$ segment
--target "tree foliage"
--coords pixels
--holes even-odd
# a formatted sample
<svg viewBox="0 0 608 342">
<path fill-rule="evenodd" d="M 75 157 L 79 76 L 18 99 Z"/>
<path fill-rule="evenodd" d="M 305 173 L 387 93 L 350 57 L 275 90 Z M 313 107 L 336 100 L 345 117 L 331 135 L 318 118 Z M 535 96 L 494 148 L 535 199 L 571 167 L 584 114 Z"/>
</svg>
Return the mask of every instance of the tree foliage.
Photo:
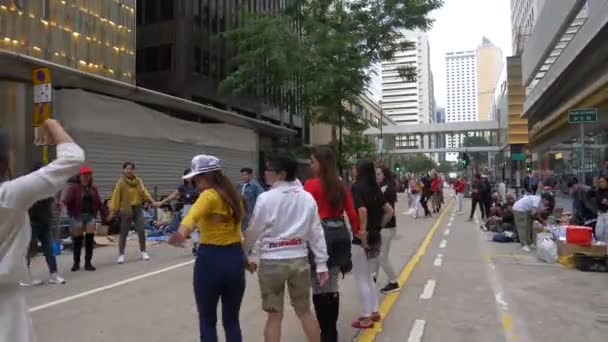
<svg viewBox="0 0 608 342">
<path fill-rule="evenodd" d="M 357 103 L 370 81 L 369 67 L 383 60 L 391 60 L 397 51 L 415 48 L 415 42 L 407 41 L 403 34 L 404 30 L 427 30 L 433 25 L 428 13 L 442 6 L 443 0 L 287 0 L 284 8 L 277 14 L 248 13 L 242 9 L 243 24 L 220 34 L 220 41 L 229 49 L 236 52 L 232 62 L 233 70 L 221 84 L 221 90 L 231 92 L 264 93 L 264 89 L 276 89 L 271 98 L 287 99 L 287 101 L 276 101 L 283 110 L 293 110 L 294 103 L 310 123 L 322 121 L 335 125 L 342 123 L 345 127 L 359 123 L 358 113 L 354 113 L 344 105 Z M 416 70 L 412 68 L 403 68 L 398 71 L 402 78 L 416 79 Z"/>
<path fill-rule="evenodd" d="M 478 147 L 489 146 L 489 142 L 485 137 L 477 136 L 466 136 L 463 140 L 463 147 Z M 487 163 L 487 156 L 488 152 L 467 152 L 473 159 L 472 163 L 473 167 L 477 169 L 481 167 Z"/>
<path fill-rule="evenodd" d="M 405 159 L 402 168 L 405 172 L 420 173 L 424 172 L 428 172 L 432 170 L 437 168 L 437 164 L 432 159 L 421 153 L 419 153 Z"/>
</svg>

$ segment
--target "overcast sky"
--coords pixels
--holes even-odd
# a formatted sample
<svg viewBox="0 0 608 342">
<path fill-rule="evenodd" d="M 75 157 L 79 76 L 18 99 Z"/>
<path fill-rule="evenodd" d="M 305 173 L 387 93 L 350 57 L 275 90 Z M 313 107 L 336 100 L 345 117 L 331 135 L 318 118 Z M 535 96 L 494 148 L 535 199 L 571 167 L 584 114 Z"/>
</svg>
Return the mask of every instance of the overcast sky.
<svg viewBox="0 0 608 342">
<path fill-rule="evenodd" d="M 435 98 L 438 106 L 445 107 L 446 98 L 445 52 L 475 49 L 481 42 L 484 35 L 496 45 L 502 49 L 505 57 L 511 55 L 510 12 L 510 0 L 444 0 L 444 7 L 430 15 L 435 21 L 432 30 L 428 32 L 431 49 L 431 68 L 434 76 Z"/>
</svg>

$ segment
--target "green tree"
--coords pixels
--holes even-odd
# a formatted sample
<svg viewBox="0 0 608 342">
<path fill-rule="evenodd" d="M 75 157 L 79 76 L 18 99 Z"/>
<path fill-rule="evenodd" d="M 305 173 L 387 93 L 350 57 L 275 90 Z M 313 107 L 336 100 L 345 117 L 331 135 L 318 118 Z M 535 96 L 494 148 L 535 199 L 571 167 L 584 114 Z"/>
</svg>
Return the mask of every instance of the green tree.
<svg viewBox="0 0 608 342">
<path fill-rule="evenodd" d="M 437 167 L 437 171 L 446 175 L 451 172 L 457 171 L 457 166 L 455 162 L 443 161 L 439 163 Z"/>
<path fill-rule="evenodd" d="M 233 70 L 221 84 L 221 90 L 236 93 L 263 94 L 281 109 L 301 114 L 310 124 L 320 121 L 347 128 L 354 138 L 362 129 L 359 114 L 351 111 L 344 105 L 357 103 L 359 95 L 363 94 L 370 80 L 369 70 L 370 66 L 383 60 L 391 60 L 396 52 L 415 48 L 416 43 L 405 40 L 404 30 L 428 30 L 433 23 L 427 14 L 442 6 L 443 0 L 287 0 L 283 9 L 277 14 L 248 13 L 242 9 L 242 25 L 221 33 L 218 40 L 220 46 L 237 52 L 232 62 Z M 401 77 L 411 80 L 417 78 L 414 66 L 398 69 Z"/>
<path fill-rule="evenodd" d="M 466 136 L 463 140 L 463 147 L 478 147 L 489 146 L 489 142 L 485 137 L 477 136 Z M 478 170 L 482 168 L 487 162 L 487 152 L 466 152 L 473 158 L 472 164 L 473 168 Z"/>
<path fill-rule="evenodd" d="M 405 159 L 402 167 L 403 171 L 416 173 L 427 172 L 437 168 L 437 164 L 431 159 L 422 153 L 418 153 Z"/>
</svg>

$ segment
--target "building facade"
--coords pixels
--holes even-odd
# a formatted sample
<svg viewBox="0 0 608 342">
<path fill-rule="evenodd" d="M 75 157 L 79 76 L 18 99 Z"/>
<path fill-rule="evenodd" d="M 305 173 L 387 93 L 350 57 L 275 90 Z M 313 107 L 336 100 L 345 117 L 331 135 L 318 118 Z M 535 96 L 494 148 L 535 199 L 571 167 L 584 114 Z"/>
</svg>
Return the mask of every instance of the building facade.
<svg viewBox="0 0 608 342">
<path fill-rule="evenodd" d="M 392 60 L 382 62 L 382 107 L 385 113 L 394 120 L 396 124 L 416 124 L 433 122 L 434 116 L 434 86 L 433 77 L 430 66 L 430 49 L 428 35 L 423 32 L 413 32 L 407 31 L 405 35 L 406 39 L 415 43 L 415 48 L 397 52 Z M 408 82 L 399 75 L 398 69 L 404 67 L 415 67 L 418 72 L 416 81 Z"/>
<path fill-rule="evenodd" d="M 178 1 L 166 0 L 139 0 L 137 15 L 137 85 L 224 110 L 229 110 L 250 118 L 265 120 L 274 124 L 301 130 L 302 122 L 298 112 L 296 94 L 286 94 L 278 89 L 263 87 L 255 94 L 242 94 L 236 95 L 220 92 L 219 83 L 235 68 L 231 63 L 233 55 L 220 40 L 215 38 L 218 34 L 238 25 L 242 22 L 243 11 L 249 12 L 278 13 L 282 2 L 278 0 L 245 1 L 237 0 L 216 1 L 212 0 Z"/>
<path fill-rule="evenodd" d="M 522 79 L 526 95 L 523 108 L 523 116 L 528 119 L 530 146 L 534 167 L 544 170 L 550 170 L 564 177 L 576 175 L 589 184 L 608 158 L 608 85 L 608 45 L 605 40 L 608 35 L 608 2 L 604 0 L 572 1 L 557 0 L 545 5 L 539 14 L 531 36 L 522 54 Z M 596 120 L 587 124 L 569 123 L 569 110 L 588 109 L 598 113 Z"/>
<path fill-rule="evenodd" d="M 512 48 L 514 55 L 520 55 L 524 49 L 528 39 L 532 33 L 535 24 L 539 14 L 544 6 L 546 0 L 511 0 L 511 26 Z"/>
<path fill-rule="evenodd" d="M 476 50 L 468 50 L 446 53 L 447 100 L 446 113 L 446 123 L 478 121 L 477 80 L 477 65 Z M 465 136 L 461 134 L 455 134 L 446 137 L 446 144 L 448 148 L 454 148 L 462 146 Z M 453 153 L 449 153 L 445 156 L 448 161 L 455 161 L 459 155 Z"/>
<path fill-rule="evenodd" d="M 396 124 L 389 116 L 382 112 L 380 104 L 375 100 L 371 94 L 360 95 L 358 104 L 351 105 L 349 109 L 354 112 L 359 114 L 362 121 L 366 123 L 370 127 L 380 128 L 381 124 L 385 126 L 391 126 Z M 339 134 L 338 130 L 329 124 L 320 122 L 309 126 L 309 137 L 310 145 L 317 146 L 326 145 L 337 139 Z"/>
<path fill-rule="evenodd" d="M 60 0 L 29 1 L 17 0 L 0 0 L 0 48 L 21 54 L 45 60 L 89 73 L 132 84 L 135 82 L 135 0 L 64 1 Z"/>
<path fill-rule="evenodd" d="M 103 196 L 109 195 L 125 160 L 133 161 L 150 190 L 159 195 L 173 192 L 184 169 L 189 167 L 192 155 L 205 151 L 222 158 L 224 172 L 237 181 L 240 177 L 241 167 L 258 167 L 265 151 L 299 133 L 287 127 L 293 124 L 289 115 L 265 118 L 261 113 L 245 114 L 209 102 L 174 96 L 184 93 L 167 91 L 181 88 L 158 88 L 152 90 L 136 85 L 136 69 L 152 70 L 151 74 L 162 75 L 168 65 L 175 70 L 177 65 L 188 62 L 194 71 L 199 70 L 194 61 L 197 49 L 189 50 L 193 53 L 176 60 L 167 45 L 173 35 L 192 37 L 188 31 L 163 30 L 166 20 L 182 12 L 186 2 L 166 0 L 139 1 L 146 5 L 136 8 L 134 1 L 101 0 L 94 1 L 56 0 L 27 1 L 23 0 L 0 0 L 0 127 L 8 129 L 17 159 L 11 174 L 18 175 L 30 170 L 34 162 L 53 160 L 54 149 L 50 149 L 50 156 L 34 143 L 34 117 L 41 107 L 35 105 L 32 68 L 47 68 L 42 74 L 52 83 L 49 109 L 53 117 L 60 119 L 87 155 L 87 162 L 95 171 L 96 179 Z M 141 20 L 158 21 L 156 43 L 151 36 L 148 42 L 153 45 L 135 49 L 136 18 L 141 15 Z M 211 19 L 217 27 L 224 25 L 216 16 Z M 204 55 L 201 51 L 201 73 L 205 70 Z M 174 77 L 169 77 L 163 81 L 176 86 Z M 201 7 L 199 13 L 202 22 L 206 10 Z M 143 57 L 135 57 L 139 49 Z M 193 85 L 184 83 L 184 90 Z M 190 80 L 179 74 L 185 82 Z"/>
<path fill-rule="evenodd" d="M 476 50 L 477 74 L 477 112 L 479 121 L 489 120 L 491 109 L 492 98 L 503 66 L 503 54 L 501 49 L 495 45 L 488 39 L 484 37 L 482 43 Z"/>
</svg>

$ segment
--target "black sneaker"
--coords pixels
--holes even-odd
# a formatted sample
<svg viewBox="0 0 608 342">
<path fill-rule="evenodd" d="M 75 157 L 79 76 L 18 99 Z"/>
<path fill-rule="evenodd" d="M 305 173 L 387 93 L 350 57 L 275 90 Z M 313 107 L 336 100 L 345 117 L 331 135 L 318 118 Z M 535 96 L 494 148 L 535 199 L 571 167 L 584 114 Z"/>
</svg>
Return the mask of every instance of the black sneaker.
<svg viewBox="0 0 608 342">
<path fill-rule="evenodd" d="M 380 290 L 383 294 L 395 292 L 401 291 L 400 290 L 398 283 L 388 283 L 385 287 Z"/>
</svg>

